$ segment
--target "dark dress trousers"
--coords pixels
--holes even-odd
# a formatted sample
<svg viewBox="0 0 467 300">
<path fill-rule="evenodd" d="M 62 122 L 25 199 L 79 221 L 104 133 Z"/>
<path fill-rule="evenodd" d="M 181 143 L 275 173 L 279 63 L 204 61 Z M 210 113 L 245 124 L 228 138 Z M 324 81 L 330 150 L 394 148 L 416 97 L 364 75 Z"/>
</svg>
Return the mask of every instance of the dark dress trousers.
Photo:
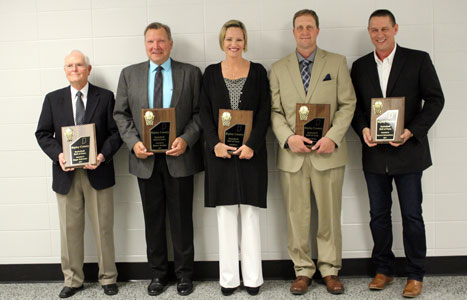
<svg viewBox="0 0 467 300">
<path fill-rule="evenodd" d="M 205 183 L 205 206 L 210 207 L 222 205 L 246 204 L 264 208 L 266 207 L 267 184 L 268 180 L 267 165 L 266 135 L 270 119 L 271 104 L 269 86 L 266 71 L 261 64 L 251 62 L 249 72 L 241 94 L 239 108 L 241 110 L 253 110 L 253 124 L 251 134 L 246 145 L 254 150 L 254 155 L 250 160 L 240 159 L 234 155 L 229 159 L 215 157 L 214 147 L 220 141 L 218 137 L 218 121 L 219 109 L 231 109 L 229 93 L 223 77 L 220 63 L 211 65 L 207 67 L 203 76 L 203 83 L 200 113 L 206 142 L 205 147 L 206 166 Z"/>
<path fill-rule="evenodd" d="M 104 155 L 105 160 L 99 167 L 94 170 L 87 170 L 87 175 L 89 179 L 91 186 L 97 190 L 108 188 L 115 184 L 114 167 L 112 157 L 118 150 L 122 143 L 118 130 L 112 116 L 115 103 L 113 93 L 110 91 L 93 85 L 89 83 L 89 87 L 86 106 L 84 124 L 91 123 L 95 123 L 96 130 L 97 152 Z M 58 161 L 58 155 L 62 152 L 62 142 L 61 127 L 75 125 L 74 120 L 70 87 L 66 87 L 52 92 L 46 95 L 35 135 L 42 150 L 50 157 L 53 162 L 53 182 L 52 187 L 55 192 L 64 195 L 68 193 L 72 183 L 74 172 L 63 172 Z"/>
<path fill-rule="evenodd" d="M 145 231 L 147 247 L 147 257 L 154 277 L 167 279 L 168 275 L 168 259 L 166 233 L 166 210 L 169 219 L 174 255 L 175 276 L 179 279 L 192 277 L 194 256 L 192 212 L 193 194 L 193 174 L 204 170 L 201 145 L 199 141 L 201 134 L 201 129 L 199 117 L 199 97 L 201 85 L 201 73 L 198 67 L 172 60 L 172 69 L 173 91 L 170 107 L 176 108 L 176 136 L 183 138 L 188 145 L 184 154 L 177 157 L 156 154 L 145 159 L 140 159 L 136 157 L 132 149 L 137 142 L 142 140 L 142 130 L 141 109 L 149 108 L 148 97 L 148 79 L 149 61 L 129 66 L 122 70 L 118 85 L 114 117 L 123 140 L 130 151 L 129 156 L 129 172 L 138 177 L 138 181 L 142 202 L 145 224 Z"/>
<path fill-rule="evenodd" d="M 391 192 L 393 179 L 396 185 L 400 204 L 403 223 L 403 237 L 405 254 L 408 262 L 407 271 L 409 279 L 422 281 L 425 272 L 424 261 L 426 254 L 426 244 L 425 229 L 422 214 L 422 190 L 421 183 L 422 171 L 432 165 L 427 134 L 442 110 L 444 103 L 444 98 L 438 77 L 428 53 L 397 46 L 388 82 L 386 97 L 405 97 L 405 128 L 409 129 L 413 135 L 404 145 L 397 147 L 386 144 L 381 144 L 374 147 L 368 147 L 363 140 L 362 131 L 365 127 L 370 127 L 371 107 L 371 98 L 383 97 L 379 81 L 378 71 L 373 52 L 362 57 L 353 63 L 351 75 L 357 98 L 357 105 L 352 123 L 352 126 L 362 141 L 362 160 L 370 201 L 371 228 L 374 244 L 372 258 L 377 273 L 393 275 L 395 259 L 392 250 Z"/>
</svg>

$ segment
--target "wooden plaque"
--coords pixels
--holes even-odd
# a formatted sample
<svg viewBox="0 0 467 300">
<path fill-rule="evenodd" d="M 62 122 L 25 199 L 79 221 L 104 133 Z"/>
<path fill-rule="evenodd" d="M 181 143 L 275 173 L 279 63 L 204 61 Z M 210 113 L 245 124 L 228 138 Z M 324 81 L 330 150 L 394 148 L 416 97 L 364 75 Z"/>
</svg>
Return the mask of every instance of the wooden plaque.
<svg viewBox="0 0 467 300">
<path fill-rule="evenodd" d="M 398 143 L 402 142 L 401 135 L 404 129 L 405 101 L 405 97 L 394 97 L 390 98 L 371 98 L 371 122 L 370 129 L 373 142 L 381 144 L 392 142 Z"/>
<path fill-rule="evenodd" d="M 142 109 L 143 144 L 144 144 L 148 152 L 163 153 L 171 149 L 172 144 L 176 137 L 176 123 L 175 108 L 158 108 L 156 109 Z"/>
<path fill-rule="evenodd" d="M 61 128 L 62 140 L 62 147 L 65 159 L 65 168 L 81 168 L 88 164 L 96 165 L 97 161 L 97 151 L 96 136 L 95 123 L 87 124 L 73 126 L 65 126 Z"/>
<path fill-rule="evenodd" d="M 241 146 L 246 143 L 251 133 L 253 122 L 253 111 L 249 110 L 239 110 L 219 109 L 218 130 L 218 135 L 221 142 L 229 146 L 235 147 L 237 148 Z"/>
<path fill-rule="evenodd" d="M 315 143 L 324 136 L 325 136 L 330 126 L 330 104 L 311 104 L 297 103 L 296 108 L 296 134 L 299 135 L 304 136 L 311 140 Z"/>
</svg>

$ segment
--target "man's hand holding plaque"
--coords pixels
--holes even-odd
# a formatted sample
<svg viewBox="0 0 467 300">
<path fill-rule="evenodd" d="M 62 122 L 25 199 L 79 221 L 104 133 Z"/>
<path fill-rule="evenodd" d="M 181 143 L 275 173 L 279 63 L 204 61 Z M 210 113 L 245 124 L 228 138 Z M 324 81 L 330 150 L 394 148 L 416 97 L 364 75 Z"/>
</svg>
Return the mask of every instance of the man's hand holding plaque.
<svg viewBox="0 0 467 300">
<path fill-rule="evenodd" d="M 176 127 L 175 108 L 158 108 L 156 109 L 142 109 L 143 144 L 145 149 L 139 145 L 137 149 L 145 159 L 148 155 L 143 154 L 146 152 L 159 153 L 164 153 L 170 150 L 176 138 Z"/>
<path fill-rule="evenodd" d="M 239 110 L 219 109 L 218 132 L 219 139 L 226 147 L 220 145 L 215 147 L 216 157 L 218 153 L 223 154 L 223 152 L 227 151 L 227 155 L 223 155 L 224 158 L 230 158 L 230 154 L 237 155 L 241 158 L 249 159 L 253 156 L 252 149 L 245 145 L 251 133 L 253 122 L 253 111 L 243 110 Z"/>
<path fill-rule="evenodd" d="M 62 170 L 71 171 L 75 168 L 83 168 L 86 166 L 93 166 L 97 164 L 97 149 L 96 138 L 95 123 L 88 124 L 73 126 L 64 126 L 61 130 L 63 155 L 59 155 L 58 159 Z"/>
<path fill-rule="evenodd" d="M 317 153 L 329 153 L 333 151 L 333 146 L 328 142 L 335 143 L 331 140 L 321 140 L 325 136 L 330 126 L 330 104 L 313 104 L 297 103 L 296 110 L 296 135 L 299 137 L 291 136 L 288 141 L 289 146 L 293 152 L 310 152 L 308 151 L 293 151 L 301 148 L 296 146 L 294 143 L 294 139 L 301 138 L 303 144 L 308 148 L 312 150 L 317 150 Z"/>
<path fill-rule="evenodd" d="M 367 145 L 372 146 L 375 144 L 389 144 L 396 146 L 405 143 L 406 140 L 411 137 L 410 131 L 404 128 L 405 101 L 405 97 L 394 97 L 390 98 L 372 98 L 371 103 L 371 121 L 370 128 L 371 140 L 368 136 L 368 132 L 363 131 L 364 138 Z"/>
</svg>

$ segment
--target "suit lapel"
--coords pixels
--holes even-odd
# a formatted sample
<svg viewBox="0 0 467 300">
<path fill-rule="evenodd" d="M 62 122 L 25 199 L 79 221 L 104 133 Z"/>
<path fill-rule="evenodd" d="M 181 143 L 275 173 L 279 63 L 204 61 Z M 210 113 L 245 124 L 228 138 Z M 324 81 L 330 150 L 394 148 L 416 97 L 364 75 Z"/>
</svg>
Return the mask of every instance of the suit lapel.
<svg viewBox="0 0 467 300">
<path fill-rule="evenodd" d="M 139 96 L 137 99 L 138 99 L 139 105 L 141 109 L 145 108 L 149 108 L 148 87 L 149 65 L 149 59 L 147 62 L 140 65 L 140 69 L 138 73 L 137 74 L 141 77 L 136 80 L 137 82 L 135 86 L 136 92 Z"/>
<path fill-rule="evenodd" d="M 372 54 L 369 58 L 369 60 L 367 64 L 367 78 L 371 83 L 373 87 L 373 89 L 377 92 L 376 96 L 380 98 L 383 97 L 380 83 L 379 78 L 378 70 L 377 69 L 377 65 L 374 59 L 374 54 Z"/>
<path fill-rule="evenodd" d="M 406 59 L 402 49 L 398 46 L 397 47 L 393 63 L 392 64 L 390 75 L 388 80 L 388 84 L 386 92 L 386 96 L 389 97 L 392 93 L 392 91 L 405 63 Z"/>
<path fill-rule="evenodd" d="M 86 108 L 85 112 L 84 123 L 86 124 L 90 123 L 90 122 L 98 104 L 99 100 L 99 94 L 97 90 L 94 86 L 89 83 L 89 88 L 87 98 Z"/>
<path fill-rule="evenodd" d="M 63 90 L 64 94 L 63 95 L 63 101 L 62 106 L 63 104 L 63 110 L 60 110 L 65 112 L 67 112 L 66 113 L 65 117 L 67 126 L 71 126 L 75 125 L 74 120 L 73 109 L 71 95 L 71 89 L 69 85 L 68 87 Z"/>
<path fill-rule="evenodd" d="M 314 91 L 319 81 L 322 77 L 321 74 L 324 67 L 326 63 L 325 56 L 325 52 L 324 52 L 319 48 L 317 48 L 317 52 L 315 56 L 315 62 L 314 60 L 313 65 L 308 92 L 306 98 L 306 103 L 309 103 L 312 97 Z"/>
<path fill-rule="evenodd" d="M 305 97 L 306 97 L 302 79 L 301 76 L 297 57 L 295 52 L 289 56 L 288 61 L 287 67 L 291 80 L 295 86 L 300 97 L 300 100 L 296 102 L 305 102 Z"/>
<path fill-rule="evenodd" d="M 170 107 L 176 107 L 177 104 L 181 96 L 181 94 L 184 84 L 184 70 L 179 66 L 178 62 L 172 60 L 172 67 L 171 65 L 172 70 L 173 92 Z"/>
</svg>

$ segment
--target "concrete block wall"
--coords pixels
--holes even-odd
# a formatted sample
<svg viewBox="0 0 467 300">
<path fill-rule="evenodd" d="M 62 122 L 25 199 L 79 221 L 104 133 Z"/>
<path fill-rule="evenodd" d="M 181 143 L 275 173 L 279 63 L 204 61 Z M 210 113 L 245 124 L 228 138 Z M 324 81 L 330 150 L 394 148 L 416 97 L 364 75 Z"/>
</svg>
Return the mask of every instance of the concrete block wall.
<svg viewBox="0 0 467 300">
<path fill-rule="evenodd" d="M 158 21 L 169 24 L 173 31 L 174 43 L 173 58 L 199 66 L 203 70 L 208 65 L 222 60 L 223 54 L 218 47 L 218 33 L 222 24 L 230 18 L 240 19 L 246 24 L 249 36 L 249 50 L 245 57 L 262 64 L 268 69 L 273 62 L 293 51 L 296 45 L 291 31 L 293 12 L 303 8 L 315 9 L 320 17 L 321 30 L 317 44 L 324 49 L 346 55 L 350 67 L 353 61 L 373 49 L 366 30 L 368 15 L 377 8 L 389 8 L 395 13 L 400 29 L 396 39 L 401 45 L 430 52 L 446 96 L 446 106 L 438 121 L 429 134 L 434 164 L 423 176 L 424 208 L 429 256 L 467 255 L 467 175 L 467 133 L 463 125 L 467 108 L 465 88 L 467 84 L 467 19 L 465 15 L 467 2 L 463 0 L 437 1 L 433 0 L 393 1 L 369 0 L 337 1 L 315 0 L 240 0 L 236 1 L 214 0 L 20 0 L 14 1 L 0 0 L 0 242 L 0 264 L 45 263 L 60 263 L 58 215 L 55 195 L 51 189 L 51 161 L 37 146 L 34 133 L 45 93 L 68 85 L 63 69 L 63 58 L 71 49 L 80 49 L 90 57 L 93 68 L 90 81 L 115 92 L 121 69 L 127 65 L 146 60 L 143 31 L 148 22 Z M 346 168 L 342 216 L 343 258 L 364 258 L 370 256 L 372 243 L 369 227 L 369 206 L 361 166 L 361 144 L 351 129 L 347 134 L 350 150 L 350 162 Z M 117 260 L 121 262 L 146 262 L 143 217 L 136 179 L 128 173 L 128 150 L 123 148 L 116 154 L 115 227 Z M 269 172 L 268 209 L 261 211 L 261 225 L 263 260 L 288 259 L 286 247 L 286 222 L 275 159 L 277 145 L 273 134 L 268 132 Z M 204 173 L 195 176 L 194 212 L 196 261 L 218 260 L 217 223 L 214 209 L 205 209 L 203 203 L 203 189 Z M 398 256 L 403 256 L 401 219 L 394 193 L 394 249 Z M 96 261 L 91 229 L 86 228 L 86 261 Z"/>
</svg>

